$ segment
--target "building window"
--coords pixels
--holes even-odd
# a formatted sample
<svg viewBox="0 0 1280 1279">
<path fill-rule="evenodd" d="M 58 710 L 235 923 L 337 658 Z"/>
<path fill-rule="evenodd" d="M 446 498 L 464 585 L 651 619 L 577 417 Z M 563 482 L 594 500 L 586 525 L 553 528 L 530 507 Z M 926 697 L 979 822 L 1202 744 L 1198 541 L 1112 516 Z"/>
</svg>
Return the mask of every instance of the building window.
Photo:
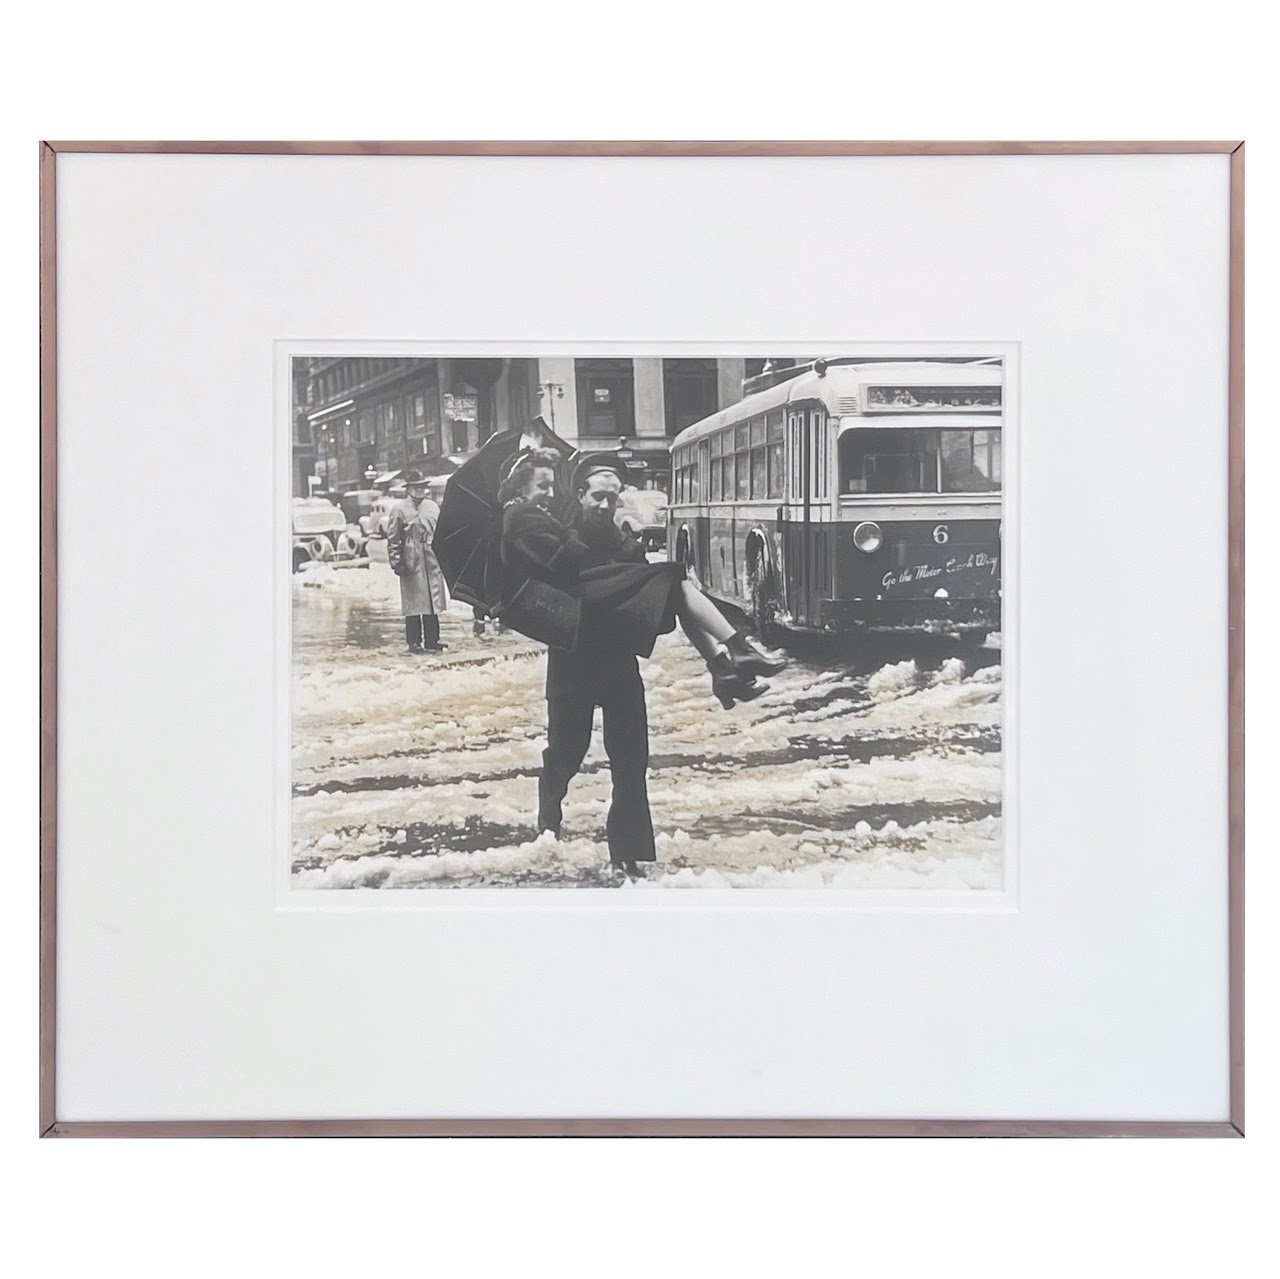
<svg viewBox="0 0 1280 1279">
<path fill-rule="evenodd" d="M 438 382 L 433 374 L 429 381 L 416 390 L 410 392 L 405 401 L 405 410 L 408 435 L 423 442 L 419 445 L 414 445 L 410 450 L 410 456 L 438 456 L 441 452 L 441 405 Z"/>
<path fill-rule="evenodd" d="M 668 436 L 674 436 L 687 427 L 715 413 L 718 407 L 718 372 L 716 359 L 668 359 L 663 361 L 665 425 Z"/>
<path fill-rule="evenodd" d="M 579 436 L 617 437 L 634 434 L 634 376 L 632 360 L 594 359 L 577 359 L 575 365 Z"/>
<path fill-rule="evenodd" d="M 468 423 L 456 421 L 450 423 L 451 451 L 455 453 L 465 453 L 468 449 Z"/>
</svg>

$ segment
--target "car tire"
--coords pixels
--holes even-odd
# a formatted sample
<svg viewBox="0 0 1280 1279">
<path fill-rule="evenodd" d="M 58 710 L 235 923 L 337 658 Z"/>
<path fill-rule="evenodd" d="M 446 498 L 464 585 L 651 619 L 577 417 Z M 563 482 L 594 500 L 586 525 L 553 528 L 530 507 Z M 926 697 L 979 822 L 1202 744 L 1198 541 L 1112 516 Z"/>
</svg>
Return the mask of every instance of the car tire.
<svg viewBox="0 0 1280 1279">
<path fill-rule="evenodd" d="M 688 577 L 691 581 L 700 584 L 696 566 L 692 544 L 692 540 L 687 527 L 682 527 L 677 535 L 675 548 L 676 560 L 684 566 Z"/>
</svg>

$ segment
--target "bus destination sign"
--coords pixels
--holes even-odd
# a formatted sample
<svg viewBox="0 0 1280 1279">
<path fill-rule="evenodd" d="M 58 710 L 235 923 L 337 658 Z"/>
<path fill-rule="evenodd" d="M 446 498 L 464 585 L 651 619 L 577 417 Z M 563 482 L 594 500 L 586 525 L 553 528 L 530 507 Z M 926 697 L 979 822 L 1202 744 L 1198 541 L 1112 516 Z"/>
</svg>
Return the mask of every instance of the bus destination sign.
<svg viewBox="0 0 1280 1279">
<path fill-rule="evenodd" d="M 1002 405 L 1002 386 L 892 386 L 867 386 L 866 391 L 866 412 L 983 412 L 998 411 Z"/>
</svg>

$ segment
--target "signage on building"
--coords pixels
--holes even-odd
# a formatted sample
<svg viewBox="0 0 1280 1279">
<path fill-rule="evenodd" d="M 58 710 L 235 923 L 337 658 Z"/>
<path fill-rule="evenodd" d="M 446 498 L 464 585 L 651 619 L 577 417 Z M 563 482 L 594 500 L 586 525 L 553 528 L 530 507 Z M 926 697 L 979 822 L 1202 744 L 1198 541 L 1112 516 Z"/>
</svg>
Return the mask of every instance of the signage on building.
<svg viewBox="0 0 1280 1279">
<path fill-rule="evenodd" d="M 478 395 L 458 395 L 447 393 L 444 396 L 444 409 L 446 418 L 453 422 L 474 423 L 478 421 Z"/>
</svg>

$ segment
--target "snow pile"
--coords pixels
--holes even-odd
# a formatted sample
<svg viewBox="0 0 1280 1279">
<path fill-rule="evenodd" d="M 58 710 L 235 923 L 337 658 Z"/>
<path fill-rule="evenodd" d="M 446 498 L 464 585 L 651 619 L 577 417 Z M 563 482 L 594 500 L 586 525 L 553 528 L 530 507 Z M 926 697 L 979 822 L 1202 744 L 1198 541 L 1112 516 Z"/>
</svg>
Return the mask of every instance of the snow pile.
<svg viewBox="0 0 1280 1279">
<path fill-rule="evenodd" d="M 914 687 L 920 675 L 914 660 L 906 660 L 882 668 L 868 678 L 867 687 L 869 694 L 877 701 L 887 700 L 901 695 Z"/>
<path fill-rule="evenodd" d="M 669 888 L 994 889 L 1001 884 L 1000 667 L 955 657 L 923 665 L 910 658 L 867 672 L 834 658 L 798 657 L 759 700 L 724 712 L 712 698 L 706 668 L 680 632 L 661 637 L 651 660 L 641 662 L 650 722 L 649 790 L 659 859 L 636 891 Z M 474 637 L 471 609 L 455 604 L 442 621 L 448 653 L 423 657 L 405 653 L 397 583 L 383 564 L 367 570 L 318 567 L 298 576 L 294 593 L 293 758 L 293 883 L 308 888 L 434 888 L 509 885 L 594 887 L 612 884 L 603 836 L 612 784 L 597 717 L 591 748 L 567 796 L 560 842 L 536 831 L 537 780 L 545 738 L 545 650 L 515 633 Z"/>
</svg>

